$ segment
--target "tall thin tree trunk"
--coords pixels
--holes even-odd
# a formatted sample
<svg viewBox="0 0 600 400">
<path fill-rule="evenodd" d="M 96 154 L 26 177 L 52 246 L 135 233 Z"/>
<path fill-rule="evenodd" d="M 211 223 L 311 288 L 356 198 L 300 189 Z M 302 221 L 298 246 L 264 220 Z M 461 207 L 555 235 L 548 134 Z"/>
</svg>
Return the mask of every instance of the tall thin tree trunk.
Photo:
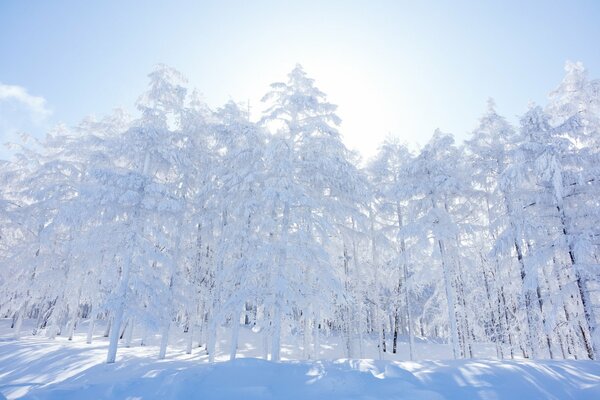
<svg viewBox="0 0 600 400">
<path fill-rule="evenodd" d="M 109 344 L 107 356 L 107 363 L 114 363 L 116 359 L 117 349 L 125 307 L 127 290 L 129 283 L 129 279 L 131 266 L 132 250 L 130 250 L 124 261 L 123 270 L 118 290 L 117 291 L 119 298 L 112 320 L 112 325 L 110 329 Z M 133 246 L 133 237 L 129 246 Z"/>
<path fill-rule="evenodd" d="M 93 335 L 96 319 L 96 314 L 94 313 L 90 313 L 90 316 L 88 328 L 86 339 L 86 344 L 91 344 L 93 339 Z"/>
<path fill-rule="evenodd" d="M 320 336 L 319 332 L 320 320 L 320 312 L 318 309 L 316 312 L 315 320 L 314 318 L 313 337 L 314 351 L 313 351 L 315 360 L 319 360 L 320 358 Z"/>
<path fill-rule="evenodd" d="M 309 305 L 308 310 L 304 310 L 302 315 L 303 327 L 303 355 L 304 359 L 311 359 L 310 342 L 310 338 L 312 333 L 310 328 L 310 324 L 312 313 L 310 306 Z"/>
<path fill-rule="evenodd" d="M 269 354 L 269 330 L 265 325 L 262 330 L 262 358 L 267 361 Z"/>
<path fill-rule="evenodd" d="M 392 353 L 395 354 L 397 353 L 398 330 L 399 328 L 399 320 L 398 309 L 396 309 L 394 313 L 393 322 L 393 327 L 392 348 Z"/>
<path fill-rule="evenodd" d="M 21 335 L 23 319 L 23 311 L 18 311 L 16 320 L 14 326 L 14 338 L 16 339 L 20 339 Z"/>
<path fill-rule="evenodd" d="M 281 313 L 283 298 L 283 276 L 287 261 L 287 242 L 290 219 L 290 204 L 286 201 L 283 208 L 283 211 L 280 240 L 281 246 L 278 263 L 276 263 L 275 280 L 274 290 L 275 292 L 274 306 L 272 320 L 271 360 L 276 361 L 280 361 L 281 331 L 281 321 L 282 317 Z"/>
<path fill-rule="evenodd" d="M 347 358 L 354 358 L 353 343 L 353 336 L 352 332 L 353 328 L 352 317 L 352 313 L 349 300 L 346 300 L 344 306 L 344 314 L 342 323 L 346 342 L 346 354 Z M 350 287 L 349 256 L 346 244 L 344 241 L 343 248 L 343 260 L 344 280 L 344 289 L 349 298 L 352 298 Z"/>
<path fill-rule="evenodd" d="M 195 326 L 194 322 L 190 319 L 188 322 L 187 342 L 186 347 L 186 354 L 192 354 L 193 344 L 194 334 L 195 330 Z"/>
<path fill-rule="evenodd" d="M 414 343 L 413 322 L 409 291 L 410 293 L 409 278 L 409 260 L 407 251 L 406 242 L 404 235 L 400 234 L 400 248 L 402 255 L 402 279 L 404 284 L 403 287 L 403 293 L 405 308 L 405 313 L 409 343 L 409 358 L 411 361 L 415 359 L 414 350 Z M 399 231 L 402 229 L 404 224 L 400 203 L 396 202 L 396 207 Z"/>
<path fill-rule="evenodd" d="M 239 332 L 240 320 L 240 316 L 241 312 L 238 307 L 232 316 L 231 322 L 232 326 L 231 325 L 232 332 L 231 337 L 230 360 L 235 360 L 238 346 Z"/>
<path fill-rule="evenodd" d="M 161 336 L 161 340 L 159 354 L 159 359 L 165 359 L 166 355 L 167 348 L 169 336 L 170 322 L 168 322 L 164 325 Z"/>
<path fill-rule="evenodd" d="M 450 329 L 450 336 L 453 353 L 453 357 L 456 359 L 461 357 L 462 353 L 460 348 L 459 335 L 456 318 L 456 309 L 454 291 L 450 267 L 447 262 L 446 257 L 446 252 L 444 242 L 439 239 L 437 241 L 441 256 L 442 264 L 448 308 L 448 317 Z"/>
<path fill-rule="evenodd" d="M 371 255 L 372 267 L 374 270 L 374 283 L 375 297 L 374 306 L 375 310 L 373 319 L 374 319 L 373 325 L 377 335 L 377 341 L 378 359 L 383 360 L 383 324 L 380 315 L 380 305 L 379 282 L 379 271 L 375 233 L 375 219 L 372 207 L 369 209 L 370 225 L 371 247 Z"/>
<path fill-rule="evenodd" d="M 132 317 L 129 322 L 127 328 L 125 336 L 125 347 L 129 348 L 131 345 L 135 322 L 133 317 Z"/>
<path fill-rule="evenodd" d="M 69 322 L 67 330 L 68 341 L 72 341 L 76 327 L 78 321 L 78 317 L 76 316 L 74 316 Z"/>
<path fill-rule="evenodd" d="M 209 362 L 214 362 L 215 360 L 216 345 L 217 329 L 217 324 L 215 316 L 212 316 L 213 320 L 208 324 L 207 341 L 207 350 L 209 358 Z"/>
</svg>

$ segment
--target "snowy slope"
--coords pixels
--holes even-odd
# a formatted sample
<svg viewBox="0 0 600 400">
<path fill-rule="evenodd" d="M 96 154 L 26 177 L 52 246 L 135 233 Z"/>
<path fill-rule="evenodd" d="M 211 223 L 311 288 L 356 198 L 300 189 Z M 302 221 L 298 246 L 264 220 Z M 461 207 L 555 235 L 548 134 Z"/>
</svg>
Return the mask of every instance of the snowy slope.
<svg viewBox="0 0 600 400">
<path fill-rule="evenodd" d="M 365 359 L 359 360 L 287 361 L 276 363 L 254 358 L 247 358 L 209 364 L 203 350 L 197 348 L 192 355 L 185 355 L 184 346 L 170 348 L 167 359 L 162 361 L 156 359 L 157 347 L 153 345 L 143 347 L 119 348 L 118 363 L 105 365 L 107 341 L 99 336 L 92 345 L 86 345 L 83 334 L 76 335 L 72 343 L 60 337 L 54 340 L 29 336 L 17 341 L 10 338 L 5 321 L 1 321 L 3 334 L 0 339 L 0 392 L 8 398 L 57 399 L 306 399 L 314 398 L 333 399 L 466 399 L 470 398 L 493 399 L 600 399 L 600 363 L 588 361 L 500 361 L 488 359 L 452 361 L 425 361 L 415 362 L 391 360 L 377 361 Z M 253 355 L 253 345 L 246 342 L 243 353 Z"/>
</svg>

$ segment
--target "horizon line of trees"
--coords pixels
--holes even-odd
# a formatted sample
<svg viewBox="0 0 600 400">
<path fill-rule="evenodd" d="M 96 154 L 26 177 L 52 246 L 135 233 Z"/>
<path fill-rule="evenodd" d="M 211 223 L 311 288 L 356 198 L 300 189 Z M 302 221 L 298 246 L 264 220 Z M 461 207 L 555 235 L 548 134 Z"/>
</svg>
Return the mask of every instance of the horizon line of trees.
<svg viewBox="0 0 600 400">
<path fill-rule="evenodd" d="M 76 128 L 61 127 L 42 140 L 20 148 L 13 160 L 0 163 L 0 316 L 13 319 L 15 337 L 20 337 L 24 318 L 36 319 L 34 334 L 72 336 L 81 319 L 89 319 L 87 342 L 92 343 L 96 320 L 104 320 L 109 341 L 107 363 L 115 362 L 120 339 L 129 347 L 133 328 L 161 336 L 160 359 L 166 355 L 170 329 L 181 329 L 187 336 L 187 351 L 202 345 L 213 362 L 219 332 L 230 329 L 230 358 L 236 358 L 240 325 L 251 326 L 261 340 L 264 357 L 279 361 L 282 336 L 295 335 L 305 358 L 319 358 L 321 336 L 339 335 L 349 358 L 362 357 L 365 340 L 376 340 L 379 353 L 396 352 L 399 341 L 407 340 L 411 359 L 416 359 L 415 339 L 447 339 L 455 358 L 473 357 L 473 343 L 494 343 L 498 358 L 528 358 L 599 359 L 600 347 L 600 80 L 590 80 L 581 63 L 566 62 L 564 81 L 551 93 L 545 107 L 531 106 L 514 127 L 496 112 L 492 100 L 469 139 L 458 146 L 451 135 L 437 130 L 426 145 L 416 154 L 394 138 L 385 139 L 375 157 L 362 169 L 359 157 L 342 144 L 336 109 L 298 64 L 284 82 L 274 83 L 263 100 L 268 106 L 259 122 L 250 121 L 248 113 L 234 101 L 211 110 L 176 70 L 160 64 L 150 75 L 150 87 L 138 99 L 136 118 L 118 110 L 103 119 L 85 118 Z"/>
</svg>

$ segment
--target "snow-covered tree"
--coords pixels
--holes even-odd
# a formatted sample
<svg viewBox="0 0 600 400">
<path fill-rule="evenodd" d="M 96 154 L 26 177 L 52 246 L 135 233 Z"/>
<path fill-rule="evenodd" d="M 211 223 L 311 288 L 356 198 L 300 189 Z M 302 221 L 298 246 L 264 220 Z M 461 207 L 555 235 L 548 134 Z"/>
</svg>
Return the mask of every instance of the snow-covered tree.
<svg viewBox="0 0 600 400">
<path fill-rule="evenodd" d="M 100 324 L 109 338 L 107 362 L 115 362 L 119 342 L 131 347 L 136 333 L 145 345 L 151 336 L 160 335 L 159 359 L 165 357 L 174 332 L 185 334 L 187 354 L 203 345 L 210 360 L 215 360 L 225 339 L 230 359 L 237 358 L 242 328 L 261 338 L 263 355 L 279 361 L 282 341 L 297 347 L 305 358 L 320 358 L 322 335 L 335 337 L 349 358 L 365 357 L 370 339 L 376 342 L 380 359 L 397 352 L 406 341 L 409 359 L 421 358 L 418 341 L 447 340 L 455 357 L 473 357 L 476 343 L 494 343 L 498 357 L 597 359 L 600 346 L 599 310 L 600 298 L 600 83 L 589 79 L 581 63 L 566 63 L 566 77 L 551 94 L 546 108 L 533 107 L 521 117 L 518 130 L 496 112 L 492 101 L 464 146 L 455 144 L 452 136 L 437 131 L 421 150 L 411 151 L 397 139 L 388 138 L 365 169 L 359 157 L 344 146 L 335 107 L 298 64 L 283 83 L 274 83 L 264 100 L 268 105 L 260 121 L 252 121 L 248 112 L 232 101 L 212 111 L 178 72 L 161 64 L 150 75 L 149 89 L 137 101 L 137 114 L 130 116 L 119 110 L 104 118 L 87 117 L 76 127 L 60 126 L 43 139 L 20 145 L 13 160 L 0 163 L 0 314 L 13 320 L 14 337 L 22 336 L 24 319 L 34 319 L 34 334 L 70 338 L 87 322 L 86 342 L 91 343 Z"/>
</svg>

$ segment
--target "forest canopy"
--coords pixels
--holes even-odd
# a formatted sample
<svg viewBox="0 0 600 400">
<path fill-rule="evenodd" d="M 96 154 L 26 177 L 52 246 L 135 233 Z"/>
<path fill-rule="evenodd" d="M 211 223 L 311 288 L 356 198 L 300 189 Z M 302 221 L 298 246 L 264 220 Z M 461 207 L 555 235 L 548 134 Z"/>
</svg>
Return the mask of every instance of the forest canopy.
<svg viewBox="0 0 600 400">
<path fill-rule="evenodd" d="M 546 105 L 532 105 L 514 125 L 497 113 L 491 100 L 467 142 L 455 143 L 452 135 L 436 130 L 427 144 L 415 153 L 393 136 L 382 143 L 376 156 L 364 163 L 344 145 L 335 107 L 298 64 L 284 82 L 274 83 L 263 99 L 266 109 L 259 121 L 251 121 L 246 108 L 232 101 L 216 109 L 205 103 L 179 72 L 161 64 L 149 76 L 149 89 L 138 98 L 136 116 L 119 110 L 101 119 L 87 118 L 75 127 L 59 127 L 43 139 L 21 146 L 12 160 L 0 164 L 0 316 L 12 318 L 18 337 L 24 318 L 36 319 L 35 334 L 72 336 L 81 319 L 90 319 L 88 339 L 91 343 L 94 321 L 106 320 L 109 339 L 107 362 L 115 362 L 118 341 L 136 326 L 162 335 L 160 357 L 164 359 L 172 327 L 188 333 L 188 352 L 197 338 L 213 360 L 218 333 L 225 327 L 231 331 L 231 358 L 236 358 L 240 325 L 252 326 L 254 334 L 263 336 L 263 355 L 279 361 L 282 336 L 294 335 L 301 340 L 304 358 L 318 358 L 320 336 L 340 335 L 348 358 L 361 356 L 366 337 L 377 341 L 379 352 L 395 352 L 400 337 L 408 340 L 412 359 L 414 339 L 448 340 L 455 358 L 472 358 L 474 342 L 494 343 L 498 357 L 594 359 L 600 358 L 600 80 L 589 79 L 581 63 L 567 62 L 565 77 L 549 95 Z"/>
</svg>

